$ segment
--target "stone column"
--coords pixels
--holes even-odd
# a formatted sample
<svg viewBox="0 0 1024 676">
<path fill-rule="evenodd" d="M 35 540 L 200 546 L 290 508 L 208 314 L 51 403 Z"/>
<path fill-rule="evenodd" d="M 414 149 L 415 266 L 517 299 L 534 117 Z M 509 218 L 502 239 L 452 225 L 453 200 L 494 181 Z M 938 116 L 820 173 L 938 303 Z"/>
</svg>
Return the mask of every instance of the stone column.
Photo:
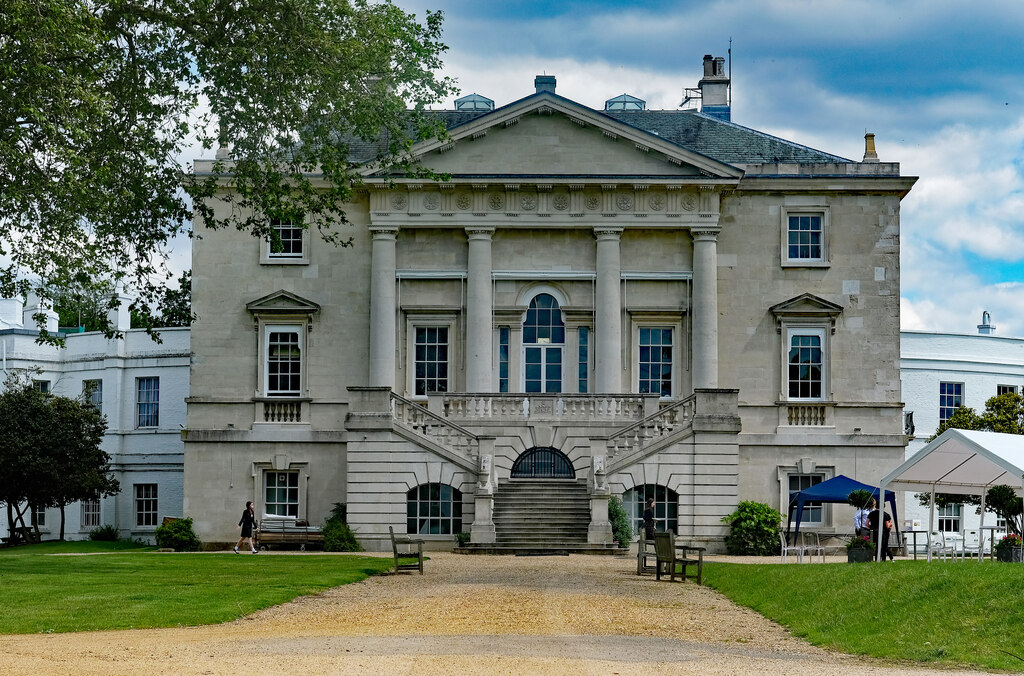
<svg viewBox="0 0 1024 676">
<path fill-rule="evenodd" d="M 370 229 L 373 235 L 371 257 L 369 386 L 394 388 L 396 365 L 395 361 L 396 347 L 396 245 L 397 227 L 375 227 Z"/>
<path fill-rule="evenodd" d="M 492 257 L 491 246 L 494 228 L 466 228 L 468 240 L 468 270 L 466 320 L 467 324 L 465 354 L 466 362 L 466 391 L 476 393 L 495 391 L 492 381 L 493 339 Z"/>
<path fill-rule="evenodd" d="M 702 228 L 691 230 L 693 241 L 693 388 L 697 389 L 718 388 L 718 315 L 717 292 L 717 236 L 720 228 Z"/>
<path fill-rule="evenodd" d="M 620 239 L 622 228 L 595 228 L 594 232 L 597 240 L 596 265 L 597 269 L 594 343 L 595 347 L 595 393 L 612 394 L 621 392 L 622 351 L 621 340 L 621 286 Z"/>
</svg>

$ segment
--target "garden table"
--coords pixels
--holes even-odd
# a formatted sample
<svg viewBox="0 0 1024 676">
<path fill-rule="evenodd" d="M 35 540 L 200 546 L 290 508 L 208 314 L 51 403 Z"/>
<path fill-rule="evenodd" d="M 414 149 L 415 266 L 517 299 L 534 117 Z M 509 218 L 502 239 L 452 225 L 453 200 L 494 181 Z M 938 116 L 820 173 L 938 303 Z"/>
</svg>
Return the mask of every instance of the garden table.
<svg viewBox="0 0 1024 676">
<path fill-rule="evenodd" d="M 1005 530 L 997 526 L 981 526 L 978 530 L 982 532 L 981 543 L 981 553 L 979 556 L 983 559 L 985 536 L 984 531 L 990 531 L 988 537 L 990 541 L 989 559 L 993 562 L 995 555 L 995 541 L 996 533 Z"/>
<path fill-rule="evenodd" d="M 923 534 L 927 536 L 927 530 L 906 530 L 901 533 L 912 536 L 913 544 L 913 557 L 915 561 L 917 558 L 917 534 Z M 906 539 L 904 539 L 904 543 L 906 543 Z"/>
</svg>

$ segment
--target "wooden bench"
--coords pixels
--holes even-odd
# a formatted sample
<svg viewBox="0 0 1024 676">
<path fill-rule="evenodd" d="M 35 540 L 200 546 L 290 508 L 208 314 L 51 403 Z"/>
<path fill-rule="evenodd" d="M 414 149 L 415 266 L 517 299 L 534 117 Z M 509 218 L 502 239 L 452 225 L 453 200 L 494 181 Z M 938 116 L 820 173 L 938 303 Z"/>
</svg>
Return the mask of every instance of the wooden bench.
<svg viewBox="0 0 1024 676">
<path fill-rule="evenodd" d="M 390 535 L 395 562 L 395 573 L 404 570 L 419 570 L 420 575 L 423 575 L 423 546 L 425 542 L 423 539 L 414 539 L 402 536 L 397 538 L 392 527 L 389 526 Z M 399 558 L 416 558 L 418 562 L 412 563 L 401 563 Z"/>
<path fill-rule="evenodd" d="M 703 555 L 705 548 L 696 546 L 676 544 L 674 534 L 670 532 L 655 533 L 656 569 L 656 579 L 660 580 L 663 574 L 668 575 L 671 581 L 675 581 L 677 575 L 683 582 L 687 577 L 687 566 L 696 566 L 696 581 L 698 585 L 702 585 L 703 579 Z"/>
<path fill-rule="evenodd" d="M 265 515 L 255 531 L 257 547 L 269 549 L 273 545 L 286 545 L 295 546 L 304 551 L 307 546 L 316 544 L 323 545 L 323 536 L 318 527 L 310 526 L 307 522 L 289 518 L 274 517 Z"/>
</svg>

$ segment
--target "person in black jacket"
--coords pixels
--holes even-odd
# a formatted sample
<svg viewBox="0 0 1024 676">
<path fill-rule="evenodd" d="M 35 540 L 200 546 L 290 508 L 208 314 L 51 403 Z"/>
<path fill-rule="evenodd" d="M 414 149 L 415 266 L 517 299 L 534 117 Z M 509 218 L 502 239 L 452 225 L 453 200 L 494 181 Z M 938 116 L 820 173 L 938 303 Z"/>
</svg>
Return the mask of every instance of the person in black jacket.
<svg viewBox="0 0 1024 676">
<path fill-rule="evenodd" d="M 239 553 L 239 547 L 248 539 L 252 554 L 258 554 L 253 537 L 253 533 L 255 526 L 254 506 L 252 501 L 248 501 L 242 514 L 238 527 L 241 531 L 240 537 L 234 548 L 235 554 Z"/>
<path fill-rule="evenodd" d="M 655 536 L 655 521 L 654 498 L 649 498 L 647 501 L 647 506 L 642 515 L 644 532 L 644 539 L 653 541 Z"/>
<path fill-rule="evenodd" d="M 891 517 L 887 512 L 883 512 L 876 508 L 869 513 L 867 518 L 872 540 L 877 544 L 881 525 L 882 548 L 881 559 L 883 562 L 887 556 L 890 561 L 894 560 L 893 555 L 889 549 L 888 542 L 893 525 Z"/>
</svg>

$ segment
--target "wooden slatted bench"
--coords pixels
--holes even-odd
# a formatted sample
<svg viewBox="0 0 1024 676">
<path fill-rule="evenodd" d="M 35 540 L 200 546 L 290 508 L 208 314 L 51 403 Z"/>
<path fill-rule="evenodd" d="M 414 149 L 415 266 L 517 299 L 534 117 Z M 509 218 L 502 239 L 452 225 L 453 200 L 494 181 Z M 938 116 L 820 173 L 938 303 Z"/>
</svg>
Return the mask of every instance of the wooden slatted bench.
<svg viewBox="0 0 1024 676">
<path fill-rule="evenodd" d="M 323 545 L 323 536 L 318 527 L 310 525 L 306 522 L 292 518 L 264 515 L 255 533 L 256 537 L 257 547 L 268 549 L 272 546 L 281 545 L 296 546 L 303 551 L 310 545 Z"/>
<path fill-rule="evenodd" d="M 395 573 L 404 570 L 419 570 L 420 575 L 423 575 L 423 546 L 425 542 L 423 539 L 415 539 L 403 536 L 396 537 L 393 527 L 389 526 L 390 535 L 395 563 Z M 412 563 L 401 563 L 399 558 L 416 558 L 418 562 Z"/>
</svg>

